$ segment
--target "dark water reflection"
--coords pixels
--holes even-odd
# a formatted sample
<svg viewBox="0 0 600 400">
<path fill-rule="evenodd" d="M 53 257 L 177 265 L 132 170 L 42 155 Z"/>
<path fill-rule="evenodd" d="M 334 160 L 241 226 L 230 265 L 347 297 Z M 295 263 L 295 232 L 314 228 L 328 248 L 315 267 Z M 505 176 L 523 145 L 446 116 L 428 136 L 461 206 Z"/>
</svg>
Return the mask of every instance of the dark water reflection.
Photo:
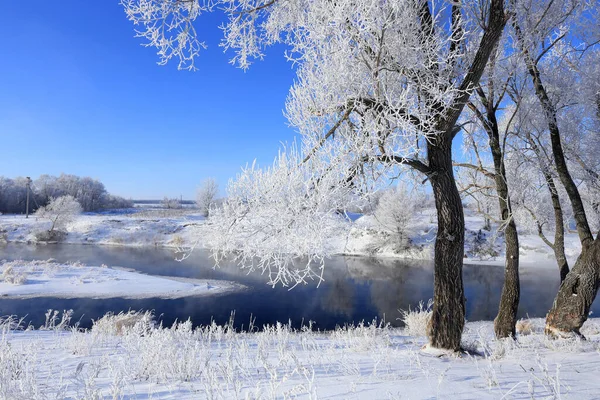
<svg viewBox="0 0 600 400">
<path fill-rule="evenodd" d="M 26 316 L 36 326 L 43 324 L 45 311 L 50 308 L 59 310 L 74 309 L 74 320 L 81 319 L 83 327 L 89 327 L 92 319 L 96 319 L 110 311 L 117 312 L 133 309 L 152 309 L 165 325 L 170 325 L 175 319 L 184 320 L 191 317 L 193 324 L 226 323 L 234 309 L 236 327 L 247 326 L 251 315 L 256 318 L 255 325 L 260 326 L 269 323 L 290 321 L 296 327 L 311 320 L 317 329 L 332 329 L 337 325 L 382 319 L 396 326 L 400 325 L 398 309 L 406 309 L 432 297 L 433 272 L 431 263 L 388 259 L 376 259 L 361 257 L 337 257 L 328 261 L 324 276 L 325 280 L 318 289 L 314 283 L 290 290 L 281 287 L 273 288 L 265 284 L 266 278 L 258 274 L 247 275 L 234 265 L 225 265 L 216 270 L 205 252 L 196 251 L 184 262 L 176 262 L 172 251 L 165 249 L 146 249 L 74 245 L 32 246 L 16 244 L 0 246 L 0 259 L 55 259 L 60 262 L 79 261 L 89 265 L 104 264 L 131 268 L 148 274 L 196 278 L 233 280 L 248 286 L 248 291 L 201 298 L 132 300 L 119 298 L 102 300 L 41 298 L 22 300 L 0 299 L 0 315 Z M 472 320 L 490 320 L 494 318 L 499 300 L 503 276 L 503 267 L 465 265 L 464 276 L 467 304 L 467 319 Z M 543 317 L 550 306 L 559 284 L 555 267 L 550 263 L 546 269 L 526 270 L 522 273 L 522 292 L 519 316 Z M 600 305 L 597 300 L 592 309 L 595 313 Z"/>
</svg>

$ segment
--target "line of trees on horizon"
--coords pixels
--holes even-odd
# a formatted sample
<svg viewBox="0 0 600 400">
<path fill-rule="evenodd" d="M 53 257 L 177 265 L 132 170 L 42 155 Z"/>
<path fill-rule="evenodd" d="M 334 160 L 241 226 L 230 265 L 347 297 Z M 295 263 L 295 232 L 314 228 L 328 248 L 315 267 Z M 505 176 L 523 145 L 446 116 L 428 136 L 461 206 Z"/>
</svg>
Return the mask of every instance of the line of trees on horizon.
<svg viewBox="0 0 600 400">
<path fill-rule="evenodd" d="M 45 174 L 31 182 L 30 203 L 30 213 L 49 204 L 51 200 L 64 196 L 71 196 L 79 202 L 83 211 L 87 212 L 105 209 L 126 208 L 134 206 L 132 201 L 119 196 L 112 195 L 108 193 L 103 183 L 98 180 L 88 177 L 83 177 L 63 173 L 59 177 Z M 27 177 L 8 178 L 0 175 L 0 213 L 25 213 L 28 187 Z"/>
</svg>

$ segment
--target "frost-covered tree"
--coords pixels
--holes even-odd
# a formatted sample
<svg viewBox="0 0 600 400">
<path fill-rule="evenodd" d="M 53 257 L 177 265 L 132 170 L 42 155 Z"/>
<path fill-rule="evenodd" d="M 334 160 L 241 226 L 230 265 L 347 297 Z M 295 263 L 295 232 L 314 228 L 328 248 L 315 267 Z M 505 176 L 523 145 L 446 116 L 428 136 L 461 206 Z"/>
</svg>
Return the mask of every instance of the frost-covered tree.
<svg viewBox="0 0 600 400">
<path fill-rule="evenodd" d="M 254 59 L 263 57 L 265 46 L 282 41 L 288 46 L 288 57 L 297 63 L 297 79 L 290 93 L 286 108 L 288 119 L 299 131 L 302 141 L 298 151 L 280 155 L 271 169 L 248 168 L 230 188 L 223 212 L 212 219 L 224 229 L 220 241 L 215 242 L 216 249 L 234 254 L 248 262 L 256 257 L 264 271 L 269 271 L 274 282 L 301 282 L 315 274 L 310 263 L 298 269 L 294 263 L 301 256 L 322 260 L 327 253 L 324 231 L 337 221 L 333 213 L 352 192 L 371 192 L 376 185 L 397 175 L 399 169 L 409 167 L 425 175 L 432 187 L 438 216 L 438 230 L 435 247 L 434 300 L 430 333 L 431 346 L 458 351 L 465 314 L 462 270 L 464 247 L 464 219 L 461 200 L 455 183 L 452 164 L 452 141 L 461 128 L 457 122 L 482 73 L 507 21 L 502 0 L 484 0 L 465 3 L 446 1 L 336 1 L 235 1 L 221 1 L 230 20 L 224 26 L 224 46 L 235 51 L 232 62 L 246 69 Z M 181 68 L 194 68 L 193 62 L 202 44 L 195 35 L 194 21 L 201 12 L 210 10 L 214 3 L 209 1 L 123 0 L 128 17 L 140 26 L 140 35 L 158 49 L 162 62 L 178 57 Z"/>
<path fill-rule="evenodd" d="M 73 197 L 69 195 L 65 195 L 51 200 L 47 206 L 40 207 L 35 213 L 36 217 L 51 221 L 51 226 L 48 232 L 52 232 L 56 230 L 62 230 L 82 212 L 82 208 L 79 202 Z"/>
<path fill-rule="evenodd" d="M 586 320 L 600 284 L 600 234 L 594 239 L 583 200 L 579 189 L 568 162 L 568 153 L 563 143 L 567 136 L 561 122 L 562 106 L 568 104 L 568 100 L 574 98 L 577 79 L 571 81 L 569 71 L 578 70 L 577 65 L 586 58 L 594 55 L 592 50 L 599 43 L 600 35 L 597 23 L 600 9 L 598 3 L 575 0 L 564 1 L 512 0 L 511 7 L 514 14 L 511 24 L 514 41 L 530 77 L 533 90 L 543 112 L 551 145 L 551 153 L 558 176 L 567 193 L 582 246 L 582 252 L 575 265 L 563 281 L 552 307 L 547 316 L 546 331 L 552 334 L 577 333 Z"/>
<path fill-rule="evenodd" d="M 511 120 L 511 126 L 508 127 L 519 140 L 513 141 L 508 155 L 507 168 L 511 184 L 511 194 L 514 200 L 516 218 L 524 230 L 536 233 L 543 241 L 547 245 L 553 250 L 562 282 L 570 270 L 565 252 L 565 233 L 572 216 L 566 202 L 567 196 L 558 178 L 549 149 L 548 137 L 544 118 L 537 101 L 530 92 L 525 94 L 522 89 L 513 84 L 509 92 L 512 98 L 519 103 L 519 108 Z M 548 236 L 553 230 L 554 234 L 552 239 Z"/>
<path fill-rule="evenodd" d="M 464 191 L 472 197 L 487 220 L 491 218 L 497 220 L 504 237 L 505 251 L 505 278 L 497 316 L 494 321 L 494 330 L 498 338 L 515 337 L 518 305 L 520 296 L 519 269 L 519 243 L 516 223 L 514 217 L 506 165 L 507 144 L 510 143 L 509 132 L 510 122 L 504 127 L 500 127 L 499 120 L 502 116 L 511 121 L 519 104 L 511 110 L 506 110 L 507 97 L 507 89 L 512 79 L 516 67 L 505 36 L 491 55 L 486 71 L 476 91 L 476 95 L 468 102 L 469 115 L 474 124 L 463 135 L 466 147 L 474 160 L 470 163 L 459 163 L 455 165 L 468 169 L 462 173 L 467 175 Z M 490 198 L 498 203 L 494 206 L 489 204 Z M 490 216 L 490 210 L 494 210 L 494 216 Z"/>
<path fill-rule="evenodd" d="M 216 181 L 212 178 L 207 178 L 198 189 L 197 193 L 196 202 L 197 206 L 205 217 L 208 217 L 211 207 L 213 206 L 218 194 L 218 185 Z"/>
<path fill-rule="evenodd" d="M 406 184 L 400 184 L 394 188 L 384 191 L 379 200 L 374 215 L 379 225 L 392 234 L 401 245 L 407 244 L 409 240 L 408 234 L 408 230 L 411 221 L 423 206 L 424 198 L 422 194 L 410 189 Z"/>
</svg>

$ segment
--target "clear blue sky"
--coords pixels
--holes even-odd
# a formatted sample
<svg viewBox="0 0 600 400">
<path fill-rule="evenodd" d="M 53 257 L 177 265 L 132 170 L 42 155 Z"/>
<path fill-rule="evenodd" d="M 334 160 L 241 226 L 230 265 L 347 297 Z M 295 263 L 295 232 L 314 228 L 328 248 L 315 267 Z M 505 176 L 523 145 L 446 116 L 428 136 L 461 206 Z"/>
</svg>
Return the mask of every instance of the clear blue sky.
<svg viewBox="0 0 600 400">
<path fill-rule="evenodd" d="M 182 195 L 186 198 L 193 198 L 198 185 L 207 177 L 216 177 L 222 189 L 239 171 L 241 167 L 256 159 L 262 164 L 272 162 L 281 141 L 290 142 L 295 132 L 288 127 L 282 111 L 294 74 L 290 64 L 284 60 L 282 47 L 270 49 L 266 59 L 245 72 L 228 64 L 229 56 L 218 45 L 222 35 L 218 27 L 222 15 L 202 16 L 200 33 L 210 47 L 197 60 L 198 72 L 178 71 L 176 63 L 158 67 L 155 49 L 141 47 L 142 40 L 134 37 L 134 26 L 127 19 L 117 0 L 88 1 L 64 0 L 57 2 L 37 0 L 0 2 L 0 34 L 2 46 L 0 60 L 0 175 L 9 177 L 67 173 L 100 179 L 111 193 L 132 198 L 158 198 Z"/>
</svg>

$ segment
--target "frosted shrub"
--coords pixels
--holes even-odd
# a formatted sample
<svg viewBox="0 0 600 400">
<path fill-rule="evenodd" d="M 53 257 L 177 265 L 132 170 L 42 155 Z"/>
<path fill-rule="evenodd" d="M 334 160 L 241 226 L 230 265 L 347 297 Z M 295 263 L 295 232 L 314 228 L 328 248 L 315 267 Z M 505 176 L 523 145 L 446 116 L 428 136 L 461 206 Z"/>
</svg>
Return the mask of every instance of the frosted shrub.
<svg viewBox="0 0 600 400">
<path fill-rule="evenodd" d="M 16 272 L 12 264 L 6 264 L 6 265 L 2 274 L 2 278 L 4 282 L 9 283 L 16 285 L 21 285 L 26 283 L 27 279 L 27 274 L 24 272 Z"/>
<path fill-rule="evenodd" d="M 431 318 L 432 312 L 433 301 L 430 299 L 425 307 L 423 301 L 419 302 L 418 307 L 413 310 L 409 309 L 400 311 L 402 315 L 400 319 L 402 320 L 405 325 L 405 331 L 407 335 L 415 337 L 426 337 L 428 334 L 428 326 Z"/>
<path fill-rule="evenodd" d="M 101 318 L 93 321 L 92 332 L 109 335 L 122 335 L 128 333 L 136 334 L 140 336 L 148 332 L 155 327 L 154 316 L 151 310 L 146 312 L 138 311 L 130 311 L 126 313 L 121 312 L 116 315 L 112 313 L 108 313 Z"/>
<path fill-rule="evenodd" d="M 518 321 L 517 322 L 515 328 L 516 328 L 516 332 L 524 336 L 532 334 L 534 331 L 534 326 L 532 322 L 530 320 L 522 319 Z"/>
</svg>

